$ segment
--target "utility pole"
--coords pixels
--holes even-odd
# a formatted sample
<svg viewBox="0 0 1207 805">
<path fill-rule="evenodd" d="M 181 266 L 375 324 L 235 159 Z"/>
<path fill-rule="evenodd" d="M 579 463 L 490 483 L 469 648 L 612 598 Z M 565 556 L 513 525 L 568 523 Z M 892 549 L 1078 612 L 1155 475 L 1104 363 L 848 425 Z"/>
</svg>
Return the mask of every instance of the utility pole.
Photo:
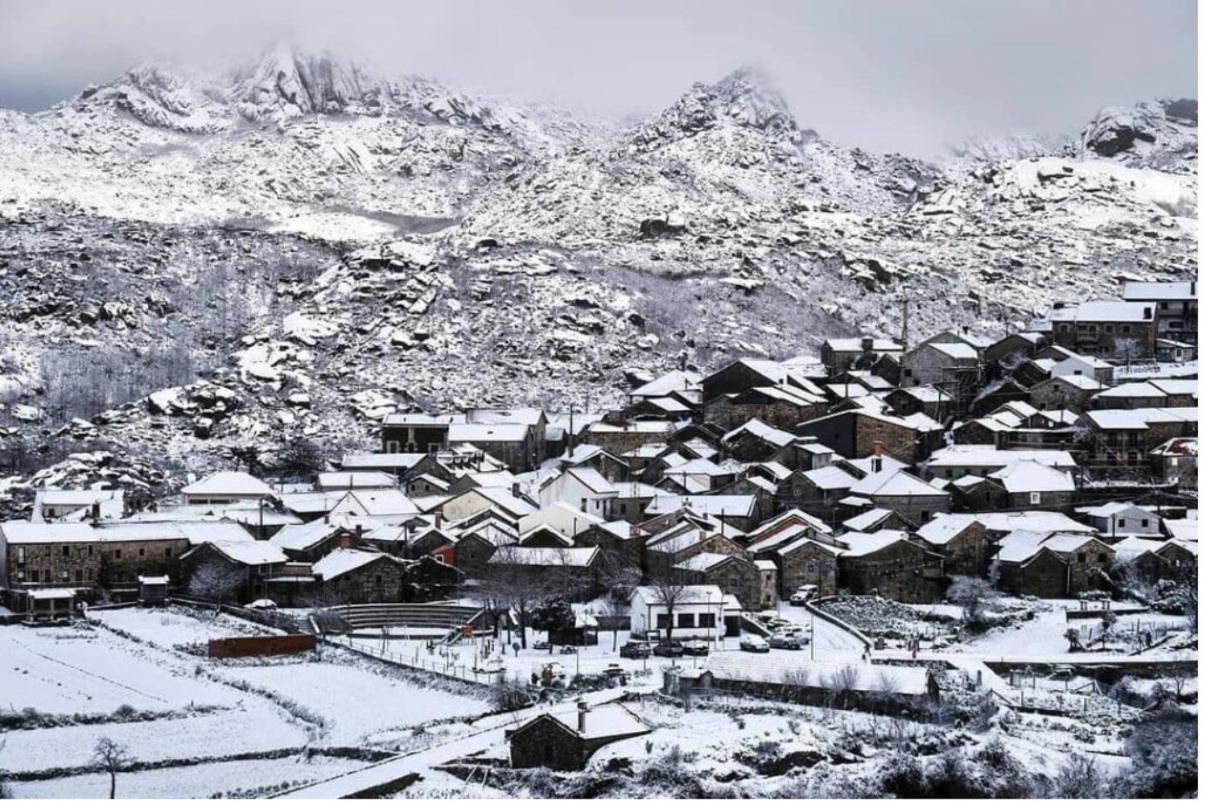
<svg viewBox="0 0 1207 805">
<path fill-rule="evenodd" d="M 901 333 L 902 349 L 903 353 L 909 350 L 909 299 L 906 295 L 902 300 L 902 324 Z"/>
</svg>

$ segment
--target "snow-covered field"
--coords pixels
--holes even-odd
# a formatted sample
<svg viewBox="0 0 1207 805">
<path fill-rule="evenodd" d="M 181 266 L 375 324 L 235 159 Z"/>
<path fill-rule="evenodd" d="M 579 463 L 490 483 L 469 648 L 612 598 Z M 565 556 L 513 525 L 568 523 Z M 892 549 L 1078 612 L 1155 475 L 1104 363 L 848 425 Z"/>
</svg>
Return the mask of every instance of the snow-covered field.
<svg viewBox="0 0 1207 805">
<path fill-rule="evenodd" d="M 336 775 L 365 765 L 362 761 L 316 756 L 308 759 L 296 756 L 288 758 L 234 761 L 150 770 L 121 774 L 118 779 L 117 795 L 123 798 L 208 798 L 214 795 L 253 790 L 263 786 L 292 785 Z M 94 773 L 56 779 L 11 783 L 12 794 L 17 798 L 104 799 L 109 795 L 109 776 L 104 773 Z"/>
<path fill-rule="evenodd" d="M 301 754 L 306 747 L 359 747 L 371 741 L 403 746 L 413 739 L 411 729 L 430 721 L 483 714 L 491 707 L 488 694 L 468 695 L 455 685 L 430 682 L 341 649 L 325 649 L 319 656 L 215 661 L 174 648 L 215 637 L 262 632 L 262 627 L 211 613 L 176 608 L 161 610 L 126 609 L 105 612 L 98 623 L 56 628 L 0 627 L 0 660 L 4 682 L 0 689 L 0 713 L 27 720 L 28 729 L 12 729 L 0 735 L 0 768 L 27 779 L 15 781 L 19 797 L 80 797 L 105 795 L 107 782 L 93 772 L 37 781 L 28 778 L 52 769 L 95 769 L 93 754 L 98 738 L 107 737 L 122 745 L 133 763 L 172 763 L 174 768 L 124 773 L 119 783 L 125 796 L 198 796 L 325 778 L 360 765 L 365 761 L 317 759 L 305 763 Z M 95 723 L 70 723 L 80 715 Z M 285 751 L 285 758 L 263 757 Z M 441 734 L 460 725 L 435 729 Z"/>
</svg>

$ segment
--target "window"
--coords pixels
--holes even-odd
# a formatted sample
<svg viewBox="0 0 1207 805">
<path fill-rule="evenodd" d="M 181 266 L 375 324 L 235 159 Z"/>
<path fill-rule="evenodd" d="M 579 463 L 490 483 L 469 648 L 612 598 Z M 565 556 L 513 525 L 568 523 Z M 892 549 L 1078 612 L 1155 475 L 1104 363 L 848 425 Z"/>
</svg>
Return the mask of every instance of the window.
<svg viewBox="0 0 1207 805">
<path fill-rule="evenodd" d="M 621 515 L 627 515 L 627 504 L 621 503 L 619 506 L 619 511 Z"/>
<path fill-rule="evenodd" d="M 1160 309 L 1164 310 L 1168 310 L 1169 308 L 1169 303 L 1165 301 L 1163 301 L 1159 303 L 1159 305 Z"/>
<path fill-rule="evenodd" d="M 1029 499 L 1031 505 L 1039 505 L 1041 501 L 1041 493 L 1034 491 L 1030 492 Z"/>
<path fill-rule="evenodd" d="M 138 550 L 138 554 L 141 558 L 145 556 L 145 548 L 140 547 Z"/>
<path fill-rule="evenodd" d="M 679 613 L 677 617 L 677 627 L 682 628 L 694 628 L 696 624 L 696 617 L 694 613 Z"/>
<path fill-rule="evenodd" d="M 700 613 L 698 627 L 711 629 L 716 626 L 716 617 L 714 613 Z"/>
<path fill-rule="evenodd" d="M 64 544 L 61 548 L 61 552 L 62 556 L 66 557 L 70 557 L 70 546 Z"/>
<path fill-rule="evenodd" d="M 920 513 L 920 519 L 923 523 L 928 520 L 930 515 L 929 511 L 923 509 Z"/>
<path fill-rule="evenodd" d="M 1142 528 L 1146 528 L 1150 525 L 1148 519 L 1140 519 L 1140 524 Z"/>
<path fill-rule="evenodd" d="M 167 558 L 171 558 L 171 548 L 166 546 L 163 550 L 164 557 Z"/>
<path fill-rule="evenodd" d="M 29 572 L 29 580 L 34 583 L 38 582 L 39 578 L 39 571 L 35 569 L 31 569 Z"/>
<path fill-rule="evenodd" d="M 1087 554 L 1081 551 L 1078 555 L 1078 562 L 1084 565 L 1087 561 Z"/>
<path fill-rule="evenodd" d="M 1110 334 L 1114 333 L 1114 324 L 1105 324 L 1104 327 L 1104 332 Z"/>
<path fill-rule="evenodd" d="M 75 569 L 75 580 L 78 584 L 83 581 L 83 572 L 79 569 Z"/>
<path fill-rule="evenodd" d="M 657 615 L 656 622 L 658 629 L 664 629 L 668 627 L 670 623 L 670 616 L 664 612 Z"/>
<path fill-rule="evenodd" d="M 122 553 L 121 549 L 115 549 L 113 555 L 113 559 L 120 560 L 122 557 Z"/>
<path fill-rule="evenodd" d="M 1127 324 L 1120 325 L 1120 332 L 1124 334 L 1131 334 L 1131 325 Z"/>
<path fill-rule="evenodd" d="M 588 503 L 588 498 L 581 498 L 581 510 L 585 512 L 587 511 Z"/>
</svg>

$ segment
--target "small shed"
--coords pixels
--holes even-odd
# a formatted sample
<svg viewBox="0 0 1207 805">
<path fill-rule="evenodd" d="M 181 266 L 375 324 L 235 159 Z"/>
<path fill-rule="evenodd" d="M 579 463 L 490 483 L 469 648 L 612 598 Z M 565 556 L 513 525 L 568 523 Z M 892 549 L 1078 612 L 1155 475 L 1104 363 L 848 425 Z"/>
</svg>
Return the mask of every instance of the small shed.
<svg viewBox="0 0 1207 805">
<path fill-rule="evenodd" d="M 592 613 L 584 612 L 575 612 L 575 625 L 557 629 L 550 629 L 548 635 L 549 643 L 553 645 L 584 646 L 598 645 L 598 621 Z"/>
<path fill-rule="evenodd" d="M 593 753 L 603 746 L 624 739 L 648 733 L 651 729 L 621 704 L 612 704 L 593 709 L 583 700 L 579 699 L 576 710 L 541 714 L 505 735 L 510 745 L 511 764 L 513 768 L 529 768 L 541 766 L 561 771 L 575 771 L 584 769 Z"/>
<path fill-rule="evenodd" d="M 161 604 L 166 601 L 168 593 L 169 579 L 168 575 L 154 576 L 139 575 L 138 579 L 139 587 L 139 602 L 144 605 Z"/>
<path fill-rule="evenodd" d="M 28 623 L 49 622 L 72 619 L 75 610 L 76 590 L 71 588 L 47 588 L 30 590 L 25 593 L 24 621 Z"/>
</svg>

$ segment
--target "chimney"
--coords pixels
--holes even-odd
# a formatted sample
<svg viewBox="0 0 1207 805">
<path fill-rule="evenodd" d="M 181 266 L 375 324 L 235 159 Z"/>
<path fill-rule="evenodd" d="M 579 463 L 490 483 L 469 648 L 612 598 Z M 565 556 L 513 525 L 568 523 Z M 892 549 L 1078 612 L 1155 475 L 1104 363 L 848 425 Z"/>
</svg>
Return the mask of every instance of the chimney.
<svg viewBox="0 0 1207 805">
<path fill-rule="evenodd" d="M 1145 319 L 1150 319 L 1152 316 L 1152 308 L 1146 306 L 1143 310 L 1143 315 Z"/>
<path fill-rule="evenodd" d="M 99 502 L 94 502 L 91 507 L 91 517 L 94 522 L 100 520 L 100 516 L 101 508 Z"/>
<path fill-rule="evenodd" d="M 341 531 L 338 541 L 338 547 L 341 549 L 351 549 L 354 545 L 353 538 L 351 534 L 346 531 Z"/>
<path fill-rule="evenodd" d="M 579 733 L 585 734 L 587 730 L 587 715 L 589 711 L 589 705 L 581 696 L 577 701 L 577 729 Z"/>
<path fill-rule="evenodd" d="M 442 512 L 438 510 L 434 515 L 434 527 L 436 530 L 440 530 L 442 526 L 443 521 Z"/>
<path fill-rule="evenodd" d="M 861 339 L 861 350 L 865 353 L 872 353 L 874 346 L 874 338 L 866 336 Z"/>
<path fill-rule="evenodd" d="M 883 443 L 880 441 L 874 441 L 872 446 L 873 454 L 871 464 L 871 472 L 876 473 L 881 471 L 883 467 Z"/>
<path fill-rule="evenodd" d="M 520 482 L 513 482 L 511 492 L 512 496 L 517 498 L 520 497 Z"/>
<path fill-rule="evenodd" d="M 330 512 L 328 512 L 324 514 L 324 519 L 323 517 L 324 524 L 330 524 Z"/>
</svg>

